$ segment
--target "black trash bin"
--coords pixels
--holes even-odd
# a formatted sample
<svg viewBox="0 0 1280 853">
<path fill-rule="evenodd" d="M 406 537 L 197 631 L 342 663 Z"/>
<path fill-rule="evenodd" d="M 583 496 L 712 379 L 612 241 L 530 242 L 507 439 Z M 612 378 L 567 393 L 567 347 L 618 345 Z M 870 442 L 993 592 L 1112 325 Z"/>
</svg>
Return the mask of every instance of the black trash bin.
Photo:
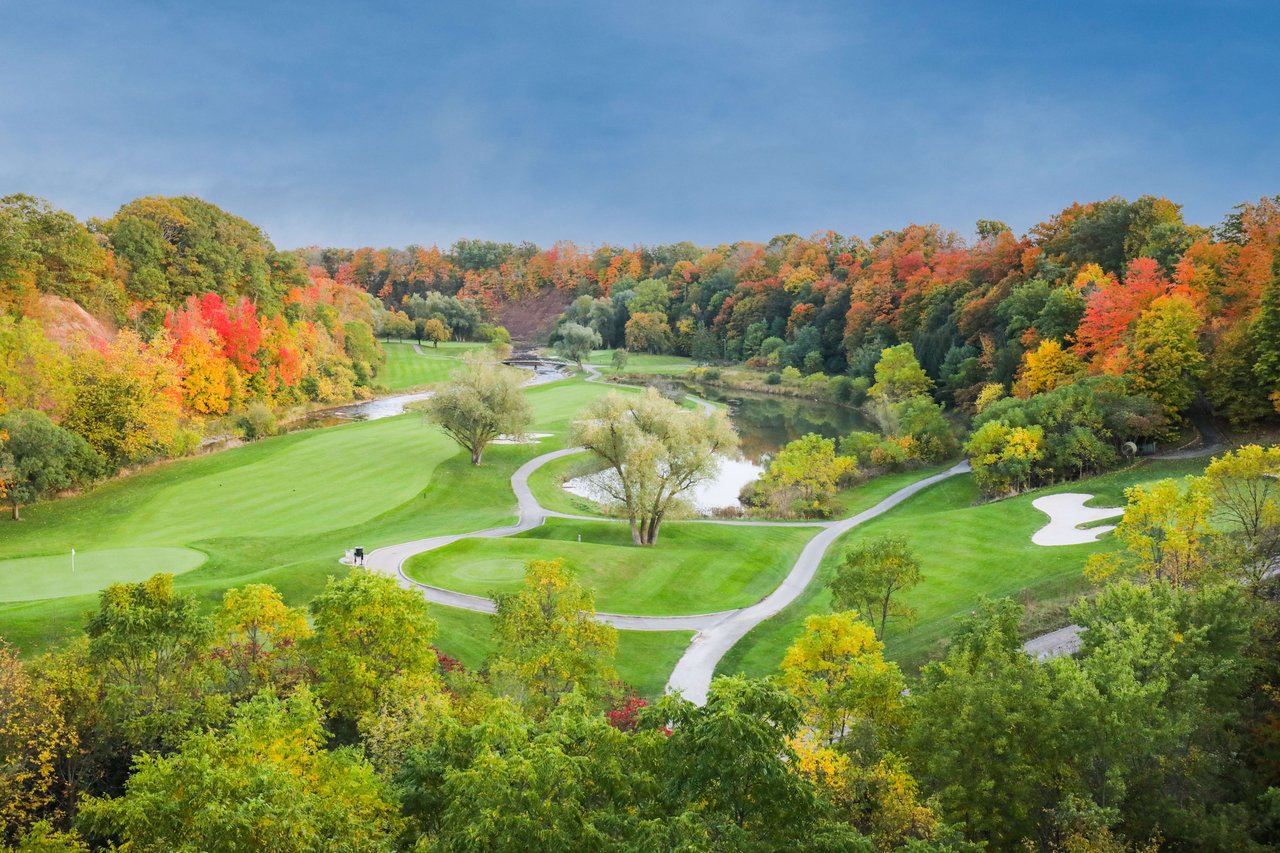
<svg viewBox="0 0 1280 853">
<path fill-rule="evenodd" d="M 357 546 L 354 550 L 354 559 L 357 564 L 363 565 L 364 559 L 364 551 L 363 547 Z"/>
</svg>

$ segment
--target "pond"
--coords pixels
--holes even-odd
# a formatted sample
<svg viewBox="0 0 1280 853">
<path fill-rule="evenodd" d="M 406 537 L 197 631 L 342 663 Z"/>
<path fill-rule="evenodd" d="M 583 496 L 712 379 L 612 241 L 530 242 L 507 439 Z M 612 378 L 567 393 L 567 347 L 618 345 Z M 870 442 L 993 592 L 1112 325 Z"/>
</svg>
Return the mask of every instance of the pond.
<svg viewBox="0 0 1280 853">
<path fill-rule="evenodd" d="M 724 404 L 728 409 L 729 417 L 740 437 L 740 453 L 734 457 L 720 457 L 717 475 L 695 488 L 688 496 L 695 509 L 702 513 L 740 505 L 739 495 L 743 487 L 758 477 L 769 457 L 787 443 L 809 433 L 816 433 L 828 438 L 837 438 L 856 430 L 875 430 L 859 411 L 815 401 L 685 384 L 687 391 L 703 398 Z M 564 490 L 602 503 L 601 478 L 617 479 L 611 470 L 578 477 L 564 483 Z"/>
<path fill-rule="evenodd" d="M 713 386 L 687 385 L 689 392 L 708 400 L 726 405 L 730 419 L 739 435 L 741 454 L 747 459 L 758 464 L 786 444 L 809 433 L 816 433 L 827 438 L 838 438 L 857 430 L 878 431 L 858 410 L 822 402 L 718 388 Z"/>
<path fill-rule="evenodd" d="M 397 394 L 311 412 L 291 422 L 288 429 L 293 430 L 332 426 L 354 421 L 370 421 L 404 414 L 410 404 L 431 398 L 433 391 Z M 563 378 L 568 374 L 560 371 L 541 369 L 532 372 L 534 376 L 524 384 L 528 386 L 541 384 Z"/>
</svg>

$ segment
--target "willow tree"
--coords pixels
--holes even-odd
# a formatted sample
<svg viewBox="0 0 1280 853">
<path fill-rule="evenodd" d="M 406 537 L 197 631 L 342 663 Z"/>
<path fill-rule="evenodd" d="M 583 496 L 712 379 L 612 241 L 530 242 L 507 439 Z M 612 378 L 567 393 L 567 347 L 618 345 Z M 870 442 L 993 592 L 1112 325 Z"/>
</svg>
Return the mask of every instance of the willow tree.
<svg viewBox="0 0 1280 853">
<path fill-rule="evenodd" d="M 739 438 L 721 412 L 704 413 L 683 409 L 658 394 L 653 388 L 642 394 L 610 394 L 592 403 L 573 425 L 574 441 L 604 459 L 612 473 L 597 479 L 597 488 L 626 511 L 635 545 L 656 545 L 661 522 L 683 504 L 682 499 L 697 485 L 713 477 L 719 469 L 717 455 L 736 450 Z"/>
<path fill-rule="evenodd" d="M 472 463 L 479 466 L 485 448 L 494 440 L 503 435 L 519 435 L 524 433 L 532 418 L 530 407 L 521 388 L 527 373 L 501 365 L 491 355 L 467 353 L 464 357 L 464 367 L 455 373 L 448 384 L 437 392 L 428 403 L 427 417 L 470 453 Z"/>
</svg>

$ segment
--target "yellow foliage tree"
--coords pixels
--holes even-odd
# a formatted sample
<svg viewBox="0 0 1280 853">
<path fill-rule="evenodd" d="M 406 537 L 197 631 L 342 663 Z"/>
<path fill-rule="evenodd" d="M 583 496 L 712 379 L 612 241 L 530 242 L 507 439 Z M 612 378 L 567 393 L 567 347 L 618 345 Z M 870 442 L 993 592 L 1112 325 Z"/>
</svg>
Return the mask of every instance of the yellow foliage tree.
<svg viewBox="0 0 1280 853">
<path fill-rule="evenodd" d="M 788 650 L 781 665 L 782 684 L 802 702 L 807 725 L 821 742 L 830 743 L 843 739 L 856 727 L 867 726 L 874 734 L 896 730 L 904 722 L 902 696 L 905 682 L 897 665 L 883 659 L 883 643 L 877 639 L 871 626 L 859 620 L 855 610 L 827 615 L 814 615 L 806 619 L 803 632 Z"/>
<path fill-rule="evenodd" d="M 1210 547 L 1212 535 L 1210 521 L 1213 505 L 1209 483 L 1205 477 L 1189 478 L 1185 488 L 1175 479 L 1165 479 L 1150 485 L 1136 485 L 1125 490 L 1127 502 L 1124 516 L 1114 534 L 1124 547 L 1118 552 L 1093 555 L 1086 564 L 1085 575 L 1096 582 L 1115 577 L 1135 577 L 1143 580 L 1166 581 L 1181 586 L 1195 585 L 1210 579 L 1216 569 Z"/>
<path fill-rule="evenodd" d="M 1073 353 L 1065 349 L 1059 341 L 1052 339 L 1041 340 L 1039 347 L 1024 354 L 1022 371 L 1018 382 L 1015 386 L 1016 395 L 1023 398 L 1067 384 L 1084 372 L 1083 362 Z"/>
<path fill-rule="evenodd" d="M 58 792 L 58 762 L 78 747 L 77 733 L 65 725 L 58 698 L 48 686 L 31 678 L 12 649 L 0 644 L 0 839 L 14 835 L 51 807 Z"/>
</svg>

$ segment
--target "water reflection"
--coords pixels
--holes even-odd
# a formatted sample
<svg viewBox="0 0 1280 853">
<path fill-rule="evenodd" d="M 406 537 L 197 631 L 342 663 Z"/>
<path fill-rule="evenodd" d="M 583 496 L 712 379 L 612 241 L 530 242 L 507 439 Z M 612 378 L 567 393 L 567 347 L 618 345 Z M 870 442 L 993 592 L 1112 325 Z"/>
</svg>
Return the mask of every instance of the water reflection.
<svg viewBox="0 0 1280 853">
<path fill-rule="evenodd" d="M 737 458 L 721 457 L 717 475 L 690 493 L 689 500 L 699 512 L 710 512 L 720 508 L 740 506 L 738 498 L 742 487 L 758 478 L 770 456 L 787 443 L 809 433 L 816 433 L 829 438 L 837 438 L 853 431 L 874 429 L 858 411 L 825 403 L 756 393 L 732 391 L 687 384 L 685 389 L 702 398 L 726 404 L 732 422 L 740 437 L 740 452 Z M 609 503 L 608 493 L 601 484 L 616 483 L 617 475 L 612 469 L 574 478 L 563 484 L 567 492 L 602 503 Z"/>
</svg>

